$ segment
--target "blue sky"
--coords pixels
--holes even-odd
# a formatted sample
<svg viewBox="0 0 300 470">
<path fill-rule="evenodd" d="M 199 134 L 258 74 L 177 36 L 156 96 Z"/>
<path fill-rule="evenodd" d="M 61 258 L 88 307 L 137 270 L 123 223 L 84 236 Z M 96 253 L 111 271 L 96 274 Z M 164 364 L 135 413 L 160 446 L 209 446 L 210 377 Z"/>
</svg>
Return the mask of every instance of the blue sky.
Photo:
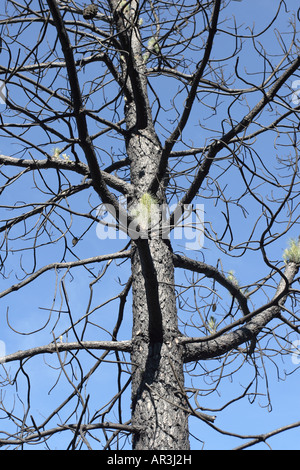
<svg viewBox="0 0 300 470">
<path fill-rule="evenodd" d="M 51 330 L 54 326 L 57 334 L 62 333 L 69 324 L 68 313 L 58 313 L 61 302 L 64 307 L 63 296 L 56 283 L 55 272 L 44 275 L 27 287 L 1 300 L 0 315 L 1 335 L 0 340 L 4 342 L 7 353 L 52 342 Z M 262 395 L 257 398 L 254 404 L 249 405 L 247 397 L 217 414 L 216 426 L 225 430 L 248 435 L 267 432 L 281 426 L 300 420 L 299 385 L 298 372 L 282 380 L 294 367 L 291 355 L 286 355 L 285 362 L 272 365 L 270 361 L 266 364 L 273 411 L 266 409 L 266 398 Z M 109 331 L 115 324 L 119 300 L 111 301 L 100 310 L 96 307 L 119 293 L 131 272 L 128 260 L 118 269 L 119 262 L 114 262 L 108 267 L 107 275 L 102 282 L 94 285 L 92 305 L 96 308 L 90 317 L 91 323 L 87 327 L 87 339 L 110 339 Z M 58 361 L 56 356 L 44 357 L 45 364 L 37 358 L 32 359 L 25 368 L 32 374 L 32 413 L 39 425 L 50 410 L 73 390 L 62 375 L 56 386 Z M 265 26 L 277 7 L 273 0 L 244 0 L 240 2 L 231 2 L 231 12 L 235 15 L 238 24 L 252 27 L 255 21 L 256 31 Z M 267 274 L 260 251 L 254 251 L 244 258 L 221 256 L 224 271 L 234 270 L 241 284 L 248 284 Z M 84 268 L 76 268 L 73 273 L 74 277 L 66 277 L 69 299 L 72 310 L 73 320 L 78 320 L 85 315 L 90 292 L 89 283 L 94 279 L 91 274 L 86 280 Z M 85 392 L 91 394 L 90 403 L 91 412 L 99 406 L 99 400 L 103 405 L 107 403 L 115 387 L 116 366 L 109 363 L 100 368 L 89 382 Z M 218 396 L 202 398 L 201 404 L 214 408 L 222 407 L 227 401 L 240 394 L 253 373 L 252 367 L 245 367 L 232 377 L 223 378 Z M 111 253 L 126 246 L 126 240 L 102 240 L 97 237 L 96 224 L 84 239 L 80 240 L 74 251 L 80 257 L 87 258 L 96 254 Z M 210 427 L 191 417 L 191 430 L 204 444 L 204 449 L 229 449 L 244 442 L 215 432 Z M 203 110 L 196 105 L 193 110 L 190 124 L 185 132 L 185 140 L 196 146 L 204 146 L 205 139 L 210 139 L 210 132 L 198 126 L 198 121 L 203 119 Z M 249 211 L 249 217 L 245 219 L 240 209 L 234 210 L 234 220 L 236 227 L 236 240 L 246 240 L 251 227 L 248 223 L 255 220 L 257 206 L 246 196 L 244 203 Z M 11 204 L 17 191 L 19 201 L 26 200 L 30 193 L 34 194 L 32 179 L 28 175 L 28 179 L 23 178 L 2 196 L 2 204 Z M 296 429 L 270 439 L 272 449 L 300 449 L 300 430 Z M 255 143 L 267 166 L 275 168 L 275 157 L 283 150 L 274 147 L 274 137 L 262 138 Z M 211 200 L 198 198 L 196 202 L 205 206 L 205 221 L 212 219 L 220 232 L 225 222 Z M 54 261 L 63 252 L 64 246 L 58 242 L 52 246 L 48 244 L 40 250 L 39 261 L 41 265 Z M 203 252 L 207 262 L 215 265 L 220 257 L 207 240 L 202 249 L 186 252 L 187 256 L 202 259 Z M 271 258 L 281 259 L 278 253 L 283 252 L 289 237 L 299 235 L 294 227 L 290 232 L 268 247 L 268 253 Z M 251 54 L 251 46 L 245 45 L 247 54 L 240 53 L 239 70 L 255 71 L 258 65 Z M 129 339 L 131 331 L 130 295 L 125 310 L 125 317 L 118 338 Z M 5 288 L 12 283 L 17 272 L 15 262 L 17 254 L 8 258 L 6 269 L 10 276 L 8 280 L 2 279 L 1 284 Z M 169 80 L 159 78 L 164 103 L 169 106 L 174 89 Z M 85 230 L 89 222 L 82 225 L 75 216 L 71 230 L 74 236 L 80 236 Z M 277 52 L 278 47 L 273 36 L 266 35 L 263 39 L 263 46 Z M 78 195 L 71 199 L 77 211 L 86 210 L 87 204 Z M 0 145 L 0 152 L 9 155 L 12 148 L 17 148 L 16 144 L 4 140 Z M 129 418 L 129 388 L 123 397 L 124 421 Z M 231 42 L 229 37 L 227 43 L 217 44 L 216 55 L 226 55 L 226 48 L 230 51 Z M 219 129 L 224 109 L 221 104 L 217 115 L 210 121 Z M 240 181 L 236 184 L 229 180 L 231 197 L 240 192 L 242 187 Z M 32 266 L 32 259 L 24 252 L 22 258 L 23 268 L 29 271 Z M 19 391 L 26 391 L 26 375 L 19 374 Z M 94 359 L 84 353 L 85 371 L 94 364 Z M 59 448 L 68 441 L 66 437 L 54 437 L 55 445 Z M 186 280 L 182 272 L 176 272 L 176 284 L 184 285 Z M 202 443 L 191 438 L 192 448 L 197 449 L 202 448 Z M 230 296 L 221 291 L 225 305 L 231 305 Z M 276 24 L 278 28 L 286 29 L 288 25 L 286 19 Z M 109 153 L 112 141 L 108 139 L 104 144 L 105 150 Z M 74 364 L 74 374 L 80 378 L 80 367 Z M 244 113 L 244 107 L 236 110 L 237 119 Z M 202 379 L 193 378 L 195 385 L 203 386 Z M 258 297 L 254 299 L 256 308 L 264 298 Z M 296 10 L 297 2 L 290 0 L 288 4 Z M 48 181 L 55 182 L 55 175 L 48 174 Z M 113 150 L 122 153 L 122 143 Z M 180 251 L 185 242 L 178 241 L 177 247 Z M 90 202 L 92 206 L 97 204 L 96 198 L 92 197 Z M 54 312 L 48 316 L 55 297 Z M 7 312 L 10 324 L 14 331 L 7 326 L 6 318 Z M 214 366 L 214 361 L 207 361 L 206 367 Z M 74 340 L 74 335 L 69 331 L 68 340 Z M 10 364 L 11 374 L 18 365 Z M 100 268 L 93 271 L 95 277 L 100 274 Z M 37 144 L 40 136 L 36 131 L 35 137 Z M 125 373 L 123 378 L 124 384 L 129 375 Z M 265 390 L 262 377 L 261 393 Z M 39 331 L 35 334 L 28 334 L 34 329 Z M 67 408 L 61 419 L 69 413 Z M 263 443 L 258 448 L 268 448 Z M 9 395 L 8 400 L 12 403 L 13 397 Z M 21 409 L 22 405 L 17 403 L 16 408 Z M 221 170 L 215 169 L 215 176 Z M 48 322 L 48 328 L 41 329 Z M 263 185 L 259 191 L 265 192 Z M 183 99 L 179 94 L 178 102 Z M 60 272 L 58 279 L 65 273 Z M 69 259 L 75 259 L 69 253 Z M 16 234 L 21 234 L 18 227 Z M 263 227 L 263 219 L 259 228 Z"/>
</svg>

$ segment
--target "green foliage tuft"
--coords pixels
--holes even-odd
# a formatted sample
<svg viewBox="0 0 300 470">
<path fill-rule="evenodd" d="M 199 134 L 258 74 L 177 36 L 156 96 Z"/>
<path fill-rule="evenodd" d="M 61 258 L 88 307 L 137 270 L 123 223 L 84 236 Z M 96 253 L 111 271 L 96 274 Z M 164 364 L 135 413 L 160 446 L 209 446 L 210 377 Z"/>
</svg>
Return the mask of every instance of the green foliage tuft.
<svg viewBox="0 0 300 470">
<path fill-rule="evenodd" d="M 215 317 L 211 316 L 208 321 L 207 323 L 207 327 L 210 333 L 212 334 L 216 333 L 217 329 L 216 325 L 216 321 Z"/>
<path fill-rule="evenodd" d="M 157 201 L 152 195 L 148 193 L 144 193 L 141 197 L 139 202 L 135 208 L 131 212 L 131 214 L 136 220 L 142 229 L 147 229 L 159 222 L 159 212 L 158 208 Z"/>
<path fill-rule="evenodd" d="M 284 250 L 283 254 L 283 258 L 285 262 L 286 263 L 293 262 L 297 264 L 300 264 L 300 243 L 299 239 L 290 239 L 288 242 L 289 247 Z"/>
<path fill-rule="evenodd" d="M 239 287 L 239 283 L 236 277 L 235 278 L 234 270 L 230 270 L 228 273 L 227 279 L 233 283 L 236 287 Z"/>
<path fill-rule="evenodd" d="M 65 153 L 62 154 L 61 151 L 61 149 L 57 147 L 56 146 L 53 150 L 53 157 L 59 159 L 61 158 L 65 160 L 66 161 L 70 161 L 70 156 Z"/>
</svg>

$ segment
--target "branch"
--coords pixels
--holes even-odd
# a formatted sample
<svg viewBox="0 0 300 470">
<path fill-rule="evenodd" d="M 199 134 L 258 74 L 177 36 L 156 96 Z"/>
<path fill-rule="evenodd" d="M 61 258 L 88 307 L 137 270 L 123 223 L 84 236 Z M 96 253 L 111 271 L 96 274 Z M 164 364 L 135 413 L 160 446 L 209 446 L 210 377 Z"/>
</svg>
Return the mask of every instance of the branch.
<svg viewBox="0 0 300 470">
<path fill-rule="evenodd" d="M 50 344 L 28 349 L 26 350 L 21 350 L 11 354 L 1 357 L 0 358 L 0 364 L 4 364 L 9 362 L 22 360 L 28 358 L 30 358 L 36 355 L 45 354 L 51 354 L 59 352 L 69 351 L 74 350 L 106 350 L 112 351 L 131 352 L 132 344 L 131 340 L 126 340 L 122 341 L 87 341 L 64 343 L 50 343 Z"/>
<path fill-rule="evenodd" d="M 275 82 L 269 91 L 265 92 L 262 88 L 263 97 L 259 101 L 240 122 L 218 140 L 215 140 L 212 144 L 207 147 L 205 159 L 201 165 L 197 174 L 194 180 L 177 206 L 181 207 L 182 205 L 191 203 L 199 190 L 210 169 L 215 157 L 222 149 L 235 140 L 234 140 L 240 133 L 245 131 L 254 120 L 254 119 L 265 107 L 269 103 L 270 103 L 277 93 L 287 80 L 300 66 L 300 54 L 297 57 L 288 68 Z M 174 213 L 173 213 L 170 219 L 171 224 L 173 223 Z"/>
<path fill-rule="evenodd" d="M 131 256 L 131 250 L 127 250 L 125 251 L 121 251 L 114 253 L 105 255 L 101 255 L 90 258 L 69 262 L 52 263 L 42 267 L 27 278 L 17 284 L 15 284 L 0 293 L 0 298 L 5 296 L 12 292 L 20 289 L 31 282 L 44 273 L 50 270 L 65 269 L 69 269 L 75 267 L 104 261 L 113 259 L 126 258 Z"/>
<path fill-rule="evenodd" d="M 264 442 L 268 439 L 282 432 L 284 432 L 288 430 L 293 429 L 297 427 L 300 427 L 300 421 L 299 421 L 292 424 L 284 426 L 268 433 L 263 434 L 259 435 L 252 440 L 247 443 L 241 445 L 234 449 L 232 450 L 242 450 L 246 448 L 250 447 L 260 442 Z"/>
<path fill-rule="evenodd" d="M 40 429 L 37 433 L 33 433 L 26 436 L 22 436 L 22 438 L 10 439 L 0 439 L 0 446 L 17 445 L 34 440 L 41 439 L 59 432 L 68 430 L 75 431 L 77 428 L 77 424 L 71 424 L 69 425 L 62 425 L 48 430 L 40 431 Z M 80 425 L 78 431 L 81 433 L 87 432 L 96 429 L 116 429 L 126 431 L 131 433 L 135 432 L 139 432 L 139 428 L 126 424 L 115 423 L 107 422 L 102 422 L 104 423 L 84 424 Z"/>
<path fill-rule="evenodd" d="M 182 115 L 176 128 L 166 141 L 162 154 L 157 173 L 154 178 L 150 186 L 149 191 L 151 193 L 156 194 L 157 189 L 165 174 L 170 153 L 173 147 L 182 133 L 188 121 L 195 99 L 197 93 L 197 89 L 209 59 L 213 45 L 213 41 L 216 33 L 221 4 L 221 0 L 216 0 L 214 4 L 214 9 L 212 14 L 211 23 L 208 27 L 209 33 L 205 48 L 204 55 L 192 79 L 191 88 L 187 97 Z"/>
<path fill-rule="evenodd" d="M 54 97 L 58 99 L 69 107 L 72 108 L 72 103 L 69 98 L 61 94 L 56 90 L 46 87 L 39 81 L 32 79 L 25 74 L 20 73 L 20 70 L 28 71 L 43 70 L 47 70 L 56 63 L 56 67 L 65 68 L 66 66 L 66 62 L 52 63 L 36 63 L 32 65 L 28 65 L 23 67 L 19 67 L 17 72 L 14 68 L 9 68 L 5 67 L 0 64 L 0 72 L 6 75 L 9 74 L 18 78 L 21 83 L 28 83 L 34 86 L 38 91 L 42 91 L 46 93 L 51 97 Z M 87 116 L 92 118 L 96 121 L 107 126 L 107 128 L 101 131 L 101 134 L 105 133 L 112 129 L 121 135 L 125 135 L 125 131 L 120 127 L 124 120 L 114 123 L 97 115 L 90 110 L 85 110 Z M 22 113 L 25 113 L 40 125 L 43 125 L 45 129 L 59 136 L 62 135 L 53 129 L 46 128 L 45 123 L 53 120 L 52 117 L 45 118 L 43 121 L 38 120 L 36 115 L 31 114 L 23 107 L 18 107 L 10 102 L 10 107 Z M 78 61 L 74 61 L 75 65 L 80 67 L 85 64 L 83 58 Z M 103 54 L 98 53 L 95 57 L 95 61 L 104 60 L 102 58 Z M 108 67 L 108 59 L 104 62 Z M 113 75 L 117 82 L 118 78 L 114 75 Z M 112 74 L 111 67 L 110 70 Z"/>
<path fill-rule="evenodd" d="M 232 296 L 236 298 L 245 317 L 250 313 L 248 307 L 247 302 L 247 298 L 236 285 L 223 275 L 219 270 L 212 266 L 205 263 L 182 256 L 177 254 L 173 254 L 174 267 L 177 267 L 190 270 L 191 271 L 203 274 L 208 278 L 212 278 L 228 290 Z"/>
<path fill-rule="evenodd" d="M 44 203 L 38 205 L 30 211 L 19 216 L 17 216 L 9 220 L 2 226 L 0 226 L 0 233 L 6 231 L 16 224 L 20 223 L 33 216 L 42 212 L 46 207 L 50 206 L 52 207 L 58 204 L 64 197 L 68 197 L 81 191 L 91 186 L 91 180 L 90 180 L 62 191 L 57 195 Z M 13 209 L 18 209 L 18 206 L 14 206 Z"/>
<path fill-rule="evenodd" d="M 4 155 L 0 155 L 0 165 L 14 166 L 16 167 L 27 168 L 31 170 L 35 170 L 48 169 L 52 168 L 60 170 L 66 170 L 73 171 L 79 174 L 90 177 L 89 167 L 85 164 L 81 162 L 77 162 L 60 160 L 54 158 L 41 160 L 31 159 L 33 160 L 16 158 Z M 130 184 L 114 175 L 109 173 L 111 172 L 101 171 L 103 179 L 110 187 L 117 190 L 123 194 L 130 194 L 133 190 Z M 118 163 L 116 162 L 116 168 Z"/>
<path fill-rule="evenodd" d="M 123 68 L 124 82 L 128 77 L 130 80 L 130 84 L 126 84 L 125 92 L 129 101 L 133 98 L 135 107 L 136 119 L 134 127 L 138 129 L 144 129 L 152 123 L 150 109 L 147 92 L 147 88 L 146 67 L 143 59 L 141 46 L 142 42 L 138 28 L 135 23 L 138 16 L 137 14 L 138 2 L 131 2 L 131 7 L 127 13 L 119 0 L 109 0 L 109 1 L 116 25 L 122 49 L 118 52 L 124 57 Z"/>
<path fill-rule="evenodd" d="M 217 31 L 218 20 L 221 4 L 221 0 L 214 1 L 215 2 L 211 20 L 211 25 L 208 25 L 209 33 L 204 52 L 203 58 L 200 63 L 192 79 L 191 88 L 186 101 L 183 113 L 176 128 L 171 135 L 167 140 L 165 145 L 164 152 L 167 152 L 169 154 L 175 143 L 177 142 L 178 138 L 183 131 L 189 118 L 196 95 L 198 86 L 203 74 L 209 59 L 212 50 L 214 38 Z"/>
<path fill-rule="evenodd" d="M 284 276 L 280 281 L 274 297 L 272 301 L 262 307 L 219 331 L 211 336 L 199 338 L 192 338 L 184 337 L 178 338 L 178 342 L 185 345 L 184 358 L 185 362 L 189 362 L 204 359 L 210 359 L 224 354 L 232 350 L 237 348 L 242 344 L 255 338 L 268 323 L 279 315 L 286 300 L 289 288 L 300 267 L 300 265 L 292 262 L 287 264 L 284 272 Z M 225 333 L 244 322 L 248 322 L 245 325 L 229 333 Z"/>
<path fill-rule="evenodd" d="M 52 15 L 66 63 L 67 72 L 71 91 L 72 103 L 78 131 L 79 139 L 79 143 L 84 153 L 87 160 L 94 189 L 100 197 L 103 203 L 113 206 L 119 220 L 119 214 L 126 220 L 126 211 L 122 210 L 116 198 L 108 189 L 104 180 L 98 164 L 97 157 L 88 129 L 86 118 L 86 112 L 84 108 L 73 51 L 64 22 L 59 9 L 55 0 L 47 0 L 48 5 Z"/>
</svg>

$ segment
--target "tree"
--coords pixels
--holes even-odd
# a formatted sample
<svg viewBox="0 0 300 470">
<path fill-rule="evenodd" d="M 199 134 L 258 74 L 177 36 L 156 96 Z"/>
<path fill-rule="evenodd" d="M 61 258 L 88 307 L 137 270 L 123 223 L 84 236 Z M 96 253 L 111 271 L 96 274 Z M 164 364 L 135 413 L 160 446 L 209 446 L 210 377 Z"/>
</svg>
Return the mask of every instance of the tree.
<svg viewBox="0 0 300 470">
<path fill-rule="evenodd" d="M 1 273 L 3 281 L 1 323 L 6 319 L 4 348 L 19 337 L 15 352 L 3 353 L 1 386 L 10 392 L 1 394 L 1 446 L 20 448 L 38 444 L 48 447 L 59 433 L 62 445 L 69 448 L 122 448 L 131 435 L 133 449 L 189 449 L 189 417 L 223 433 L 235 435 L 216 426 L 221 410 L 242 398 L 254 402 L 261 392 L 260 376 L 265 379 L 264 393 L 269 401 L 268 377 L 269 363 L 280 369 L 279 360 L 290 354 L 299 333 L 297 277 L 300 261 L 297 227 L 299 220 L 299 176 L 298 161 L 299 105 L 298 94 L 300 57 L 298 34 L 299 14 L 291 0 L 281 0 L 268 9 L 267 20 L 257 26 L 244 24 L 235 18 L 249 7 L 228 0 L 150 1 L 107 0 L 86 5 L 80 0 L 6 0 L 1 19 L 1 78 L 6 90 L 5 105 L 1 114 Z M 234 377 L 242 370 L 247 370 L 247 384 L 218 409 L 217 396 L 225 378 Z M 267 435 L 240 435 L 248 447 L 288 428 L 300 426 L 300 422 L 283 426 Z M 176 240 L 173 235 L 180 227 L 198 239 L 188 251 L 185 240 Z M 39 395 L 45 400 L 43 409 L 36 410 Z M 103 241 L 107 234 L 115 233 L 114 239 Z M 237 263 L 245 268 L 237 274 Z M 131 400 L 131 412 L 124 408 Z M 292 372 L 298 367 L 290 361 Z"/>
</svg>

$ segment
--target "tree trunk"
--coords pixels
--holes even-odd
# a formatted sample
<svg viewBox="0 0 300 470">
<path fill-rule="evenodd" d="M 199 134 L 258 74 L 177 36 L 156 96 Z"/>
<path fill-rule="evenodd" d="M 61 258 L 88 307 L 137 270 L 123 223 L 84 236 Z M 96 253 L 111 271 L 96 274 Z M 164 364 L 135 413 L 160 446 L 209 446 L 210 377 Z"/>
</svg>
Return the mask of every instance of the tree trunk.
<svg viewBox="0 0 300 470">
<path fill-rule="evenodd" d="M 135 240 L 132 258 L 133 327 L 132 376 L 132 424 L 141 428 L 141 432 L 134 437 L 133 448 L 143 450 L 189 449 L 187 404 L 182 393 L 184 385 L 182 350 L 177 341 L 179 335 L 175 293 L 173 256 L 168 241 L 164 240 L 161 233 L 157 233 L 149 238 Z M 142 194 L 146 192 L 156 172 L 162 149 L 152 129 L 143 129 L 131 135 L 127 147 L 127 153 L 131 162 L 131 181 L 136 192 L 131 203 L 133 205 L 138 202 Z M 164 189 L 160 188 L 159 193 L 155 195 L 160 201 L 164 201 Z"/>
<path fill-rule="evenodd" d="M 146 290 L 147 281 L 143 274 L 142 262 L 137 249 L 132 258 L 133 284 L 133 341 L 134 345 L 132 355 L 133 372 L 132 383 L 132 424 L 141 428 L 141 432 L 134 437 L 133 449 L 146 450 L 150 449 L 159 450 L 179 450 L 189 449 L 188 430 L 188 418 L 185 410 L 187 407 L 182 392 L 184 385 L 182 350 L 177 341 L 178 334 L 172 258 L 172 254 L 162 239 L 148 241 L 158 285 L 158 294 L 160 311 L 154 319 L 149 312 Z M 161 315 L 161 319 L 162 340 L 157 342 L 151 340 L 151 322 Z"/>
<path fill-rule="evenodd" d="M 189 449 L 188 430 L 188 416 L 186 403 L 182 392 L 184 384 L 182 348 L 177 341 L 179 335 L 175 295 L 173 258 L 169 243 L 163 239 L 161 232 L 148 238 L 139 238 L 132 242 L 133 253 L 132 260 L 133 329 L 132 371 L 132 424 L 142 430 L 134 436 L 133 448 L 141 450 L 180 449 Z M 118 11 L 118 0 L 111 0 L 111 4 L 116 16 L 118 34 L 122 49 L 122 75 L 125 97 L 125 116 L 127 132 L 126 145 L 127 154 L 130 162 L 130 178 L 134 193 L 128 202 L 129 214 L 140 201 L 142 196 L 148 192 L 157 173 L 162 154 L 162 148 L 154 128 L 147 90 L 147 75 L 141 47 L 142 43 L 138 28 L 133 26 L 128 36 L 128 26 L 133 24 L 134 12 L 138 11 L 138 2 L 132 1 L 130 12 Z M 165 190 L 162 182 L 152 195 L 160 205 L 165 202 Z"/>
</svg>

